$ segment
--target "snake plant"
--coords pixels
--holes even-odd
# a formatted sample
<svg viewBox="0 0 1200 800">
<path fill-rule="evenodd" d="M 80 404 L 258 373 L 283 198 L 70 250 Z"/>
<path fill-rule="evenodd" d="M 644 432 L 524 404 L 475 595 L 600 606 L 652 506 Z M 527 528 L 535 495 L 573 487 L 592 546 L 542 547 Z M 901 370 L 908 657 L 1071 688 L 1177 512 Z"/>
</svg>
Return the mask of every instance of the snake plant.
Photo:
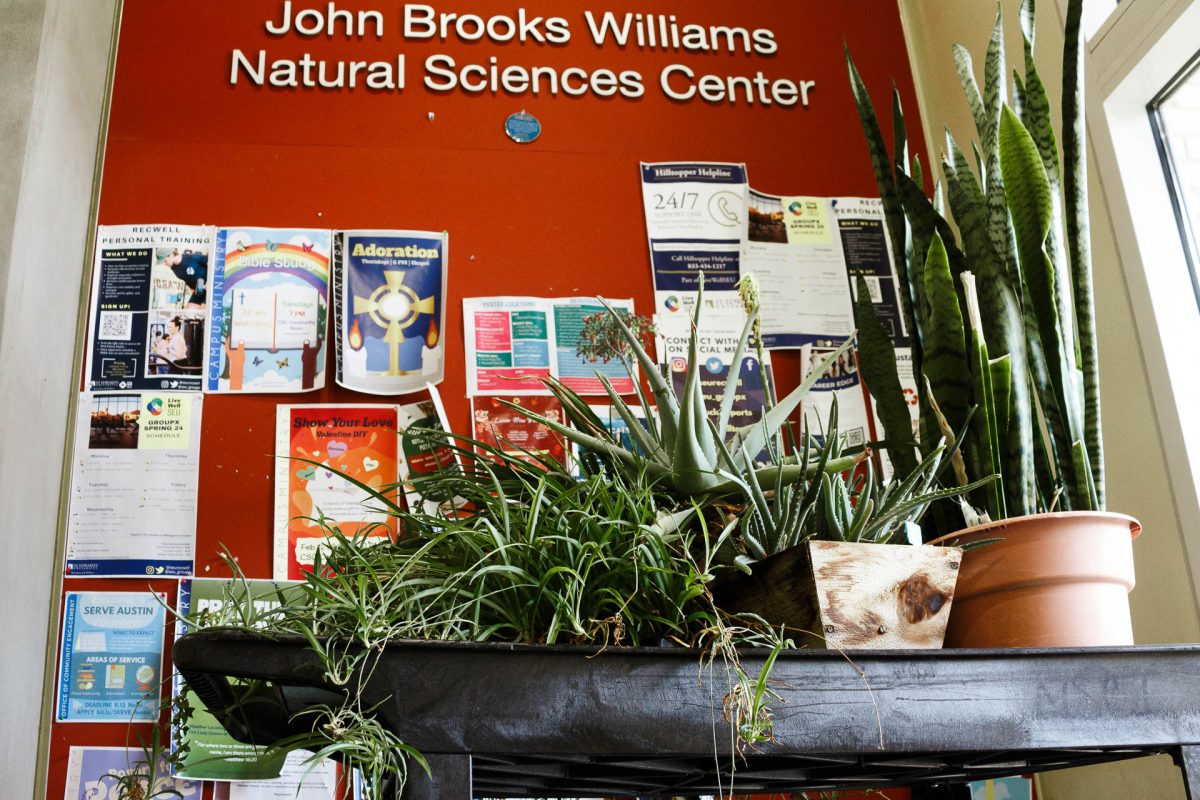
<svg viewBox="0 0 1200 800">
<path fill-rule="evenodd" d="M 1103 510 L 1105 501 L 1092 278 L 1088 237 L 1080 30 L 1082 0 L 1069 0 L 1065 31 L 1062 156 L 1052 124 L 1047 93 L 1034 62 L 1034 0 L 1025 0 L 1019 12 L 1025 61 L 1013 74 L 1013 94 L 1006 93 L 1003 19 L 999 12 L 986 53 L 983 87 L 977 83 L 970 52 L 956 45 L 953 57 L 980 140 L 970 148 L 971 159 L 948 132 L 941 164 L 946 191 L 939 182 L 932 200 L 924 194 L 922 165 L 908 156 L 906 127 L 897 91 L 893 90 L 893 152 L 888 152 L 871 99 L 847 51 L 850 80 L 880 192 L 900 284 L 904 316 L 914 334 L 913 362 L 922 385 L 919 442 L 913 441 L 907 411 L 896 399 L 901 396 L 891 344 L 880 329 L 863 287 L 859 286 L 860 368 L 877 405 L 891 459 L 903 473 L 932 451 L 945 430 L 959 430 L 974 408 L 961 461 L 954 466 L 959 485 L 967 485 L 972 478 L 998 471 L 1001 481 L 976 489 L 971 499 L 995 520 L 1055 509 Z M 947 203 L 958 234 L 943 213 Z"/>
<path fill-rule="evenodd" d="M 780 431 L 814 383 L 851 344 L 849 339 L 812 371 L 798 387 L 764 413 L 759 423 L 737 428 L 729 425 L 743 361 L 759 311 L 753 306 L 741 333 L 714 421 L 709 419 L 700 385 L 697 334 L 703 302 L 703 276 L 693 314 L 686 378 L 680 395 L 619 314 L 604 304 L 647 380 L 658 414 L 637 415 L 601 373 L 597 373 L 613 405 L 628 427 L 634 447 L 627 449 L 608 436 L 606 427 L 579 395 L 553 378 L 547 380 L 548 389 L 559 399 L 573 428 L 511 403 L 505 405 L 555 431 L 568 440 L 631 471 L 642 472 L 685 497 L 741 492 L 737 476 L 748 474 L 764 484 L 792 483 L 814 473 L 818 465 L 793 458 L 760 467 L 754 460 Z M 844 457 L 825 464 L 824 469 L 836 472 L 854 466 L 855 457 Z M 634 381 L 642 408 L 651 408 L 650 398 L 634 374 Z"/>
</svg>

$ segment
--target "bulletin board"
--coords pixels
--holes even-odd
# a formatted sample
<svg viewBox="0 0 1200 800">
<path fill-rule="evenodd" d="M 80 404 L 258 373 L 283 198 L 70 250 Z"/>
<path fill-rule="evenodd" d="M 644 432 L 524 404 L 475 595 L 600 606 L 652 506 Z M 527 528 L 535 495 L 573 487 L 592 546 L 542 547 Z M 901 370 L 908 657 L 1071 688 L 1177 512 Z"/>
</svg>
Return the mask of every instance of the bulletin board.
<svg viewBox="0 0 1200 800">
<path fill-rule="evenodd" d="M 915 98 L 898 8 L 893 0 L 732 4 L 715 0 L 606 0 L 588 5 L 532 0 L 517 4 L 407 5 L 396 0 L 210 0 L 200 3 L 124 0 L 98 211 L 98 224 L 161 223 L 449 231 L 449 275 L 445 322 L 446 376 L 440 387 L 454 431 L 469 433 L 469 407 L 465 392 L 461 298 L 488 295 L 633 297 L 638 313 L 652 314 L 653 297 L 638 167 L 639 161 L 744 161 L 752 188 L 777 194 L 878 196 L 847 78 L 842 42 L 848 45 L 874 98 L 889 104 L 893 82 L 905 98 Z M 210 395 L 205 398 L 200 460 L 196 577 L 227 576 L 219 554 L 226 547 L 249 577 L 271 577 L 275 408 L 285 403 L 410 402 L 407 398 L 372 398 L 333 385 L 332 346 L 325 390 L 289 395 Z M 431 88 L 424 83 L 432 57 L 442 87 L 449 64 L 483 66 L 467 75 L 471 83 L 512 65 L 594 76 L 597 70 L 637 72 L 644 91 L 637 97 L 542 92 Z M 353 61 L 404 64 L 403 90 L 358 86 L 258 86 L 253 78 L 262 51 L 268 75 L 273 62 L 325 62 L 327 78 Z M 52 726 L 47 798 L 62 798 L 64 765 L 70 745 L 132 745 L 126 724 L 56 724 Z M 714 98 L 728 76 L 757 77 L 808 83 L 806 104 L 763 103 L 772 93 L 710 100 L 700 96 L 700 80 Z M 414 32 L 424 37 L 426 13 L 506 17 L 519 22 L 510 41 L 495 41 L 468 21 L 426 38 L 404 36 L 405 9 L 414 9 Z M 710 36 L 707 50 L 672 46 L 683 26 L 769 30 L 774 46 L 746 52 L 741 37 Z M 146 585 L 174 596 L 174 581 L 66 578 L 65 590 L 142 590 Z M 331 6 L 351 12 L 378 10 L 383 32 L 368 18 L 362 35 L 347 35 L 340 17 L 333 32 L 313 30 Z M 595 44 L 585 14 L 631 22 L 627 42 Z M 520 145 L 504 135 L 505 118 L 522 109 L 541 121 L 538 139 Z M 797 358 L 782 350 L 773 359 L 781 392 L 796 384 Z M 554 43 L 547 34 L 561 27 L 549 18 L 563 19 L 570 39 Z M 910 131 L 922 131 L 915 107 L 907 109 Z M 272 35 L 268 27 L 281 28 L 290 9 L 292 32 Z M 670 93 L 691 98 L 671 98 L 659 83 L 668 68 Z M 911 146 L 928 165 L 918 135 Z M 497 38 L 507 36 L 508 23 L 496 22 Z M 235 50 L 255 69 L 239 68 Z"/>
</svg>

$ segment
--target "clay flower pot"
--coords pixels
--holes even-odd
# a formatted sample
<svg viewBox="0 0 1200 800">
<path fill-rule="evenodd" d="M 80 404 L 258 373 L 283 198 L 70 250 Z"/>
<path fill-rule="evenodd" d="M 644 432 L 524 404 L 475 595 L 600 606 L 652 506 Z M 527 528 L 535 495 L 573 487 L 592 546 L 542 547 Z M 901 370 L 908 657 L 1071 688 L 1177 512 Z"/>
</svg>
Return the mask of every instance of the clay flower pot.
<svg viewBox="0 0 1200 800">
<path fill-rule="evenodd" d="M 1139 523 L 1129 516 L 1102 512 L 1056 512 L 992 522 L 943 537 L 938 543 L 960 545 L 991 539 L 1001 540 L 964 553 L 945 640 L 945 647 L 1064 647 L 1133 645 L 1128 596 L 1135 584 L 1131 541 L 1142 531 Z"/>
</svg>

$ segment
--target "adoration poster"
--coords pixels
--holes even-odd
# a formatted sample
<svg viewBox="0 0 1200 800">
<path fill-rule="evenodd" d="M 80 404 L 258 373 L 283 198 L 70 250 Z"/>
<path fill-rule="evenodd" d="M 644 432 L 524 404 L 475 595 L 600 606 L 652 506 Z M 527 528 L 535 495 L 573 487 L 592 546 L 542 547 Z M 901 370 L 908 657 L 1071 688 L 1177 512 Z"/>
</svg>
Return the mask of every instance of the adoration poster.
<svg viewBox="0 0 1200 800">
<path fill-rule="evenodd" d="M 398 473 L 397 407 L 389 405 L 334 406 L 330 405 L 282 405 L 277 407 L 274 579 L 299 580 L 312 566 L 318 550 L 329 536 L 328 526 L 336 527 L 346 537 L 360 536 L 380 541 L 395 535 L 395 518 L 386 513 L 386 504 L 374 498 L 356 482 L 394 499 Z"/>
<path fill-rule="evenodd" d="M 448 233 L 398 230 L 390 231 L 338 231 L 335 241 L 335 302 L 337 309 L 337 383 L 356 391 L 385 395 L 398 395 L 420 391 L 428 383 L 439 384 L 444 376 L 444 302 L 447 284 Z"/>
<path fill-rule="evenodd" d="M 206 390 L 225 392 L 303 392 L 323 388 L 327 328 L 330 252 L 330 231 L 310 229 L 222 228 L 217 233 L 208 339 L 209 349 Z"/>
</svg>

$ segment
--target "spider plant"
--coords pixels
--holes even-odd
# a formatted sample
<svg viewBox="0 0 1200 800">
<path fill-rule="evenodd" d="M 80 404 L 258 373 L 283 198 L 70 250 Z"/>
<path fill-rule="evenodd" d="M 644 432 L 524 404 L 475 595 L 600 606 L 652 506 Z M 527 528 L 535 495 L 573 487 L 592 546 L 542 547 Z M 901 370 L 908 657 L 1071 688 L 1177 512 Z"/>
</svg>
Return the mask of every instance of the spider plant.
<svg viewBox="0 0 1200 800">
<path fill-rule="evenodd" d="M 361 697 L 387 641 L 402 639 L 588 644 L 595 646 L 652 645 L 667 640 L 723 658 L 738 692 L 761 681 L 741 671 L 734 649 L 740 646 L 782 646 L 786 641 L 754 616 L 729 616 L 716 608 L 708 589 L 717 568 L 717 552 L 733 533 L 732 527 L 710 530 L 703 521 L 667 536 L 658 525 L 662 514 L 679 507 L 646 473 L 606 472 L 577 479 L 555 464 L 531 465 L 493 448 L 483 448 L 485 456 L 443 475 L 444 488 L 469 501 L 475 513 L 449 519 L 401 509 L 382 492 L 374 492 L 378 504 L 396 517 L 406 535 L 393 543 L 366 546 L 323 521 L 332 542 L 300 584 L 279 595 L 280 606 L 248 618 L 229 613 L 201 621 L 269 635 L 300 635 L 321 660 L 327 681 L 344 688 L 345 703 L 316 707 L 302 723 L 309 732 L 278 744 L 282 748 L 311 750 L 317 759 L 336 755 L 365 773 L 370 793 L 379 798 L 419 755 L 381 727 Z M 753 693 L 737 702 L 750 704 L 730 723 L 762 737 L 769 734 L 768 695 Z"/>
</svg>

